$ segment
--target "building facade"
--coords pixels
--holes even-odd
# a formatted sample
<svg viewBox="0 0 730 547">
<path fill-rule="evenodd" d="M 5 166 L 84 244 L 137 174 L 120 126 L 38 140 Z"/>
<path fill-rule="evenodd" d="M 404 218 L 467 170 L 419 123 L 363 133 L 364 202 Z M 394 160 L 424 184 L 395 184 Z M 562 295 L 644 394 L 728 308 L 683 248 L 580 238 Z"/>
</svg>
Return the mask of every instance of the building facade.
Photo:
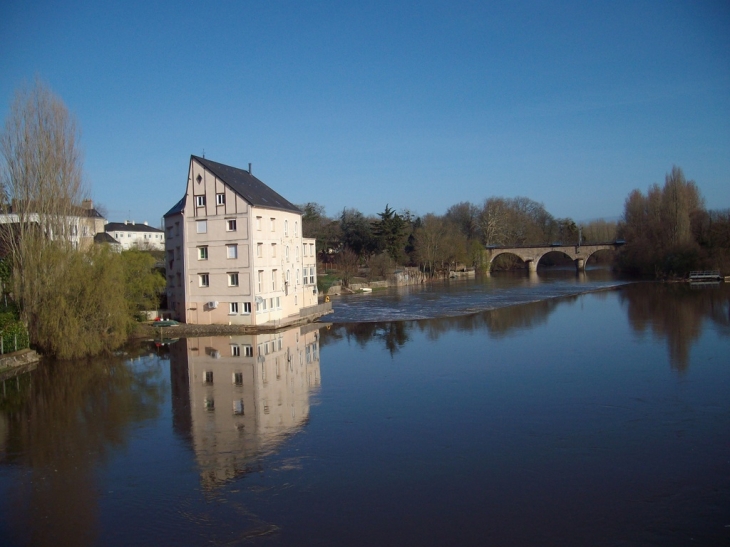
<svg viewBox="0 0 730 547">
<path fill-rule="evenodd" d="M 161 251 L 165 250 L 165 234 L 163 230 L 149 226 L 146 222 L 139 224 L 132 221 L 125 220 L 124 222 L 110 222 L 106 224 L 105 231 L 118 242 L 122 250 L 127 250 L 134 248 L 145 250 L 157 250 Z"/>
<path fill-rule="evenodd" d="M 168 307 L 178 321 L 200 324 L 284 325 L 301 315 L 303 309 L 318 304 L 315 246 L 315 240 L 301 237 L 302 211 L 255 177 L 247 171 L 191 155 L 185 195 L 165 216 L 165 239 Z"/>
</svg>

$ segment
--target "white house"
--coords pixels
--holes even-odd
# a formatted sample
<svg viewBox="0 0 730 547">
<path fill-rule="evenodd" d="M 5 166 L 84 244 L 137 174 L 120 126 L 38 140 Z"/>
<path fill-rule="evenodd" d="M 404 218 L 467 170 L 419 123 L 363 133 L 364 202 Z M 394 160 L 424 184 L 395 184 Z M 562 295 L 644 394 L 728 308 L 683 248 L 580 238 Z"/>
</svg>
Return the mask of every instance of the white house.
<svg viewBox="0 0 730 547">
<path fill-rule="evenodd" d="M 121 245 L 122 250 L 127 250 L 131 248 L 137 248 L 145 250 L 159 250 L 161 251 L 165 249 L 165 235 L 163 230 L 149 226 L 147 222 L 141 224 L 126 220 L 123 222 L 110 222 L 105 225 L 105 231 Z"/>
<path fill-rule="evenodd" d="M 311 314 L 322 314 L 315 308 L 318 304 L 316 262 L 313 252 L 315 240 L 301 237 L 302 211 L 254 176 L 248 171 L 191 155 L 185 195 L 165 216 L 166 269 L 168 306 L 179 321 L 201 324 L 284 325 Z"/>
</svg>

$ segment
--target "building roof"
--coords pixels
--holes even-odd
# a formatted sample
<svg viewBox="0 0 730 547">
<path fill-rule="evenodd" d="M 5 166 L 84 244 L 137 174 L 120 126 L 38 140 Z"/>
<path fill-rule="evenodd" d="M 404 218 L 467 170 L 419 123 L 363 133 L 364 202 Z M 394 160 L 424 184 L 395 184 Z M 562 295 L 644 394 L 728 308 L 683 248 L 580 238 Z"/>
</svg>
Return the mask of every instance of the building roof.
<svg viewBox="0 0 730 547">
<path fill-rule="evenodd" d="M 142 232 L 163 233 L 163 230 L 141 223 L 125 222 L 110 222 L 105 225 L 105 231 L 108 232 L 118 231 L 135 232 Z"/>
<path fill-rule="evenodd" d="M 94 242 L 99 244 L 104 243 L 115 245 L 121 245 L 118 241 L 106 232 L 100 232 L 94 235 Z"/>
<path fill-rule="evenodd" d="M 182 212 L 185 206 L 185 201 L 186 197 L 185 196 L 175 204 L 168 212 L 164 214 L 164 218 L 172 215 L 178 214 Z"/>
<path fill-rule="evenodd" d="M 190 158 L 195 160 L 221 180 L 250 204 L 255 207 L 262 207 L 293 212 L 299 214 L 303 213 L 298 207 L 287 200 L 264 183 L 245 170 L 215 162 L 194 155 Z"/>
</svg>

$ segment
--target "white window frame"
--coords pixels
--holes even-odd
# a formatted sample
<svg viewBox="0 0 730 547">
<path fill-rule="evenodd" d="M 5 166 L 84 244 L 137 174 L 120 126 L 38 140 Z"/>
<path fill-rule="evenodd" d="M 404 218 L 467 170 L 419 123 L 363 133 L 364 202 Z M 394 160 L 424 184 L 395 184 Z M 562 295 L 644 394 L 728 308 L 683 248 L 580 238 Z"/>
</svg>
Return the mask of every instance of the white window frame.
<svg viewBox="0 0 730 547">
<path fill-rule="evenodd" d="M 257 252 L 256 256 L 259 258 L 262 258 L 263 256 L 263 243 L 257 243 Z"/>
<path fill-rule="evenodd" d="M 239 313 L 239 306 L 238 302 L 232 302 L 230 303 L 229 304 L 229 315 L 235 315 Z"/>
<path fill-rule="evenodd" d="M 198 260 L 208 260 L 209 255 L 208 254 L 208 246 L 199 246 L 198 248 L 197 246 L 198 252 Z"/>
<path fill-rule="evenodd" d="M 216 196 L 216 204 L 219 205 L 225 205 L 225 193 L 217 193 Z"/>
<path fill-rule="evenodd" d="M 245 314 L 251 314 L 251 302 L 243 302 L 243 311 L 240 313 Z"/>
<path fill-rule="evenodd" d="M 196 223 L 196 233 L 200 234 L 203 233 L 207 233 L 207 220 L 197 220 Z"/>
<path fill-rule="evenodd" d="M 197 195 L 196 198 L 196 207 L 204 207 L 206 204 L 206 196 L 204 195 Z"/>
<path fill-rule="evenodd" d="M 230 345 L 231 349 L 231 355 L 234 357 L 239 357 L 241 353 L 240 352 L 240 346 L 237 344 L 232 344 Z"/>
<path fill-rule="evenodd" d="M 199 287 L 206 287 L 206 288 L 210 286 L 210 278 L 208 273 L 200 273 L 199 275 L 198 273 L 199 281 Z"/>
<path fill-rule="evenodd" d="M 228 275 L 228 286 L 231 287 L 238 287 L 239 285 L 239 273 L 237 272 L 229 272 Z"/>
<path fill-rule="evenodd" d="M 226 219 L 226 231 L 233 232 L 237 231 L 237 224 L 236 219 Z"/>
<path fill-rule="evenodd" d="M 227 254 L 227 258 L 230 259 L 237 259 L 238 257 L 237 248 L 237 244 L 229 244 L 227 245 L 226 246 Z"/>
</svg>

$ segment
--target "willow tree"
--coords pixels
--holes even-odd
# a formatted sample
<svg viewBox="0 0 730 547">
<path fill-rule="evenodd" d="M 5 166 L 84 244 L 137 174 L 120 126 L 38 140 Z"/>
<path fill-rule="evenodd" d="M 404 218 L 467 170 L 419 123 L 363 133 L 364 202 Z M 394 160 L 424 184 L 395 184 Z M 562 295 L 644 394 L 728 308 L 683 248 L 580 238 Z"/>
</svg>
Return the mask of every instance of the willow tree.
<svg viewBox="0 0 730 547">
<path fill-rule="evenodd" d="M 0 139 L 0 151 L 3 160 L 1 181 L 4 213 L 3 217 L 2 242 L 13 269 L 13 293 L 21 309 L 22 318 L 31 326 L 45 294 L 51 289 L 57 274 L 56 268 L 57 260 L 49 260 L 49 249 L 54 251 L 71 245 L 74 227 L 68 220 L 78 215 L 75 204 L 79 204 L 83 194 L 81 153 L 78 144 L 78 134 L 75 121 L 62 101 L 37 79 L 33 86 L 22 88 L 17 92 Z"/>
</svg>

